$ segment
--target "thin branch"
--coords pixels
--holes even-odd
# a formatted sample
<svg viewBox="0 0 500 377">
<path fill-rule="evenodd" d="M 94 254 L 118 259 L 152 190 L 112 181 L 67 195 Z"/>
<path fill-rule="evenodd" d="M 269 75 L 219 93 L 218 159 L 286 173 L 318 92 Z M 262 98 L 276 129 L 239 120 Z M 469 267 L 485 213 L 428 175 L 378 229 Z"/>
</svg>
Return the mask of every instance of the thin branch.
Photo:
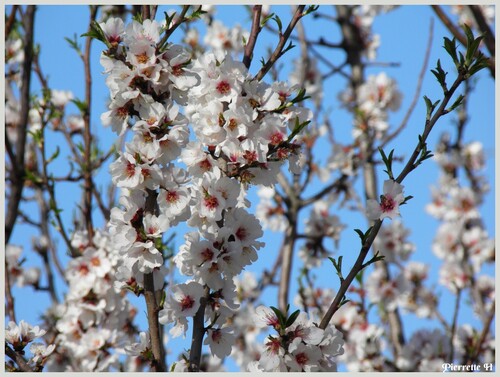
<svg viewBox="0 0 500 377">
<path fill-rule="evenodd" d="M 36 194 L 39 207 L 40 211 L 40 230 L 43 236 L 47 241 L 50 245 L 40 245 L 38 252 L 42 258 L 47 278 L 48 290 L 50 294 L 52 301 L 56 304 L 59 302 L 56 291 L 56 287 L 54 282 L 54 278 L 52 270 L 49 259 L 48 249 L 50 248 L 51 241 L 49 229 L 48 225 L 49 221 L 49 210 L 46 202 L 41 188 L 38 188 Z"/>
<path fill-rule="evenodd" d="M 150 9 L 150 5 L 142 5 L 141 11 L 142 17 L 143 20 L 150 19 L 151 17 Z"/>
<path fill-rule="evenodd" d="M 439 5 L 430 5 L 438 17 L 453 35 L 463 46 L 467 46 L 467 40 L 460 30 L 446 14 Z M 492 58 L 488 59 L 487 64 L 488 62 L 488 67 L 492 76 L 495 77 L 495 60 L 493 56 Z M 476 58 L 479 53 L 478 49 L 475 54 Z"/>
<path fill-rule="evenodd" d="M 92 194 L 94 185 L 92 178 L 92 167 L 91 154 L 92 142 L 91 127 L 90 123 L 91 115 L 92 85 L 91 64 L 90 60 L 91 56 L 91 50 L 92 38 L 87 36 L 85 46 L 85 51 L 83 57 L 85 77 L 85 99 L 86 107 L 83 115 L 84 127 L 83 135 L 84 141 L 84 161 L 82 168 L 84 179 L 84 184 L 83 215 L 88 235 L 89 243 L 93 245 L 93 235 L 94 233 L 92 217 Z M 98 6 L 92 5 L 90 7 L 90 25 L 95 19 L 97 14 Z"/>
<path fill-rule="evenodd" d="M 13 5 L 12 8 L 11 12 L 8 19 L 7 20 L 5 26 L 5 38 L 7 39 L 11 31 L 14 24 L 16 14 L 18 7 L 18 5 Z"/>
<path fill-rule="evenodd" d="M 492 306 L 490 310 L 482 332 L 476 344 L 473 348 L 475 351 L 472 357 L 467 361 L 467 365 L 475 364 L 478 360 L 484 343 L 488 335 L 490 327 L 495 317 L 495 301 L 493 301 Z"/>
<path fill-rule="evenodd" d="M 190 353 L 189 358 L 189 366 L 188 370 L 191 372 L 199 372 L 200 368 L 203 340 L 205 333 L 204 321 L 206 304 L 209 297 L 209 289 L 206 285 L 204 295 L 200 300 L 200 306 L 193 319 L 193 333 L 192 337 Z"/>
<path fill-rule="evenodd" d="M 413 170 L 416 168 L 415 163 L 419 154 L 421 150 L 421 144 L 426 142 L 428 136 L 438 119 L 442 116 L 446 114 L 445 109 L 452 97 L 455 92 L 460 85 L 465 79 L 462 73 L 459 73 L 458 76 L 454 82 L 451 87 L 445 95 L 439 107 L 435 112 L 431 119 L 427 119 L 422 138 L 422 143 L 419 142 L 415 148 L 412 155 L 403 169 L 399 175 L 396 179 L 396 182 L 401 183 L 406 176 Z"/>
<path fill-rule="evenodd" d="M 259 34 L 261 30 L 261 24 L 260 26 L 261 19 L 262 5 L 254 5 L 253 10 L 253 14 L 252 25 L 250 35 L 244 51 L 243 63 L 249 70 L 253 56 L 253 51 Z"/>
<path fill-rule="evenodd" d="M 24 57 L 21 82 L 20 95 L 20 118 L 19 127 L 17 130 L 17 139 L 15 151 L 15 161 L 12 161 L 13 177 L 5 221 L 5 245 L 9 242 L 16 220 L 24 186 L 25 176 L 25 152 L 29 111 L 30 105 L 29 101 L 30 97 L 31 71 L 33 56 L 33 46 L 34 24 L 35 13 L 36 7 L 32 5 L 26 7 L 25 17 L 23 18 L 25 35 L 24 46 Z"/>
<path fill-rule="evenodd" d="M 460 303 L 462 290 L 458 289 L 456 297 L 455 305 L 454 309 L 452 322 L 450 330 L 450 336 L 449 343 L 450 349 L 449 360 L 454 360 L 454 352 L 455 354 L 454 345 L 454 339 L 457 327 L 458 316 L 460 307 Z"/>
<path fill-rule="evenodd" d="M 333 316 L 339 308 L 339 306 L 346 292 L 358 273 L 362 269 L 364 260 L 366 257 L 377 234 L 382 224 L 382 220 L 377 220 L 374 224 L 372 229 L 367 239 L 363 245 L 355 262 L 351 270 L 341 285 L 338 291 L 327 312 L 322 319 L 319 326 L 321 329 L 325 329 Z"/>
<path fill-rule="evenodd" d="M 168 40 L 168 39 L 179 26 L 185 21 L 185 17 L 190 7 L 190 5 L 184 5 L 180 14 L 166 32 L 158 44 L 158 46 L 163 46 Z"/>
<path fill-rule="evenodd" d="M 469 5 L 468 7 L 471 11 L 481 33 L 484 34 L 484 42 L 491 56 L 495 59 L 495 37 L 490 27 L 487 22 L 481 9 L 478 5 Z"/>
<path fill-rule="evenodd" d="M 425 75 L 428 65 L 432 45 L 434 24 L 434 21 L 431 17 L 429 29 L 429 34 L 427 46 L 421 70 L 418 78 L 417 85 L 414 96 L 410 105 L 402 121 L 396 130 L 390 134 L 387 135 L 383 141 L 380 146 L 382 148 L 393 139 L 398 136 L 401 131 L 405 128 L 417 104 L 420 97 L 421 89 Z"/>
<path fill-rule="evenodd" d="M 284 33 L 280 35 L 280 39 L 278 44 L 268 61 L 264 65 L 254 78 L 259 82 L 271 68 L 275 63 L 283 54 L 283 50 L 295 26 L 299 20 L 303 17 L 304 5 L 298 6 L 292 19 L 286 29 Z"/>
<path fill-rule="evenodd" d="M 9 317 L 11 321 L 17 322 L 16 320 L 15 311 L 14 298 L 12 294 L 12 293 L 9 275 L 9 270 L 7 262 L 5 262 L 5 296 L 6 301 L 5 306 L 6 313 Z"/>
<path fill-rule="evenodd" d="M 5 346 L 5 354 L 14 361 L 15 361 L 19 368 L 21 372 L 33 372 L 32 368 L 30 367 L 24 357 L 15 351 L 6 343 Z"/>
<path fill-rule="evenodd" d="M 296 236 L 297 232 L 297 224 L 296 222 L 298 214 L 298 209 L 295 205 L 288 208 L 287 215 L 289 222 L 283 242 L 281 254 L 281 273 L 278 292 L 278 303 L 281 311 L 285 312 L 288 305 L 288 300 L 289 292 L 294 249 L 297 238 Z"/>
<path fill-rule="evenodd" d="M 153 355 L 152 366 L 152 371 L 157 372 L 166 372 L 164 345 L 160 335 L 161 335 L 160 325 L 158 319 L 159 308 L 155 292 L 153 273 L 152 272 L 144 275 L 144 293 L 146 304 L 149 330 Z"/>
<path fill-rule="evenodd" d="M 160 309 L 158 300 L 162 293 L 161 289 L 157 291 L 154 286 L 153 272 L 144 275 L 144 293 L 146 304 L 149 330 L 153 355 L 152 368 L 155 372 L 166 372 L 165 357 L 165 351 L 161 335 L 161 329 L 158 318 L 158 314 Z M 145 205 L 145 213 L 157 214 L 156 213 L 158 209 L 157 200 L 157 191 L 147 190 L 148 194 Z"/>
</svg>

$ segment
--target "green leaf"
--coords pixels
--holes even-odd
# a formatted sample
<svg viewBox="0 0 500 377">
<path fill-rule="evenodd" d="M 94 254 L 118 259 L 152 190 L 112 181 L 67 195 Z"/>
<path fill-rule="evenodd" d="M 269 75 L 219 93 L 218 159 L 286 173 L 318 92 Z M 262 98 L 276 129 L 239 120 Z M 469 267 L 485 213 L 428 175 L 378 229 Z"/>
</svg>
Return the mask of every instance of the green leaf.
<svg viewBox="0 0 500 377">
<path fill-rule="evenodd" d="M 303 16 L 307 16 L 305 15 L 315 12 L 319 7 L 319 5 L 312 5 L 308 6 L 308 7 L 303 14 Z"/>
<path fill-rule="evenodd" d="M 310 121 L 306 121 L 302 123 L 299 123 L 299 119 L 297 116 L 294 128 L 292 132 L 287 139 L 287 143 L 290 143 L 296 135 L 300 133 L 305 127 L 311 123 Z"/>
<path fill-rule="evenodd" d="M 446 79 L 447 72 L 444 71 L 441 66 L 440 60 L 438 58 L 436 69 L 431 70 L 431 71 L 434 75 L 439 83 L 443 89 L 444 93 L 447 93 L 448 89 L 447 90 Z"/>
<path fill-rule="evenodd" d="M 454 110 L 459 106 L 461 105 L 465 97 L 463 96 L 465 95 L 459 95 L 459 96 L 452 105 L 452 106 L 445 111 L 450 112 Z"/>
<path fill-rule="evenodd" d="M 261 20 L 261 27 L 264 27 L 267 22 L 275 16 L 275 13 L 272 13 L 268 15 Z"/>
<path fill-rule="evenodd" d="M 80 111 L 82 115 L 85 115 L 87 113 L 88 109 L 87 103 L 76 98 L 74 100 L 73 98 L 70 102 L 74 103 Z"/>
<path fill-rule="evenodd" d="M 291 326 L 295 321 L 300 313 L 300 310 L 297 310 L 291 314 L 288 319 L 287 319 L 285 328 L 287 328 Z"/>
<path fill-rule="evenodd" d="M 282 24 L 281 20 L 278 15 L 274 15 L 272 18 L 276 23 L 277 24 L 279 33 L 282 34 Z"/>
<path fill-rule="evenodd" d="M 450 40 L 451 39 L 445 37 L 444 40 L 444 47 L 445 49 L 452 58 L 454 62 L 457 67 L 459 66 L 459 60 L 458 62 L 457 52 L 456 39 Z"/>
<path fill-rule="evenodd" d="M 107 47 L 109 49 L 112 47 L 105 34 L 98 22 L 94 21 L 92 21 L 90 25 L 90 30 L 86 33 L 81 35 L 81 37 L 87 36 L 88 37 L 96 39 L 104 43 Z"/>
<path fill-rule="evenodd" d="M 270 307 L 270 308 L 276 315 L 280 324 L 281 329 L 285 329 L 286 327 L 286 320 L 284 315 L 278 308 L 271 306 Z"/>
<path fill-rule="evenodd" d="M 71 39 L 67 37 L 63 38 L 67 41 L 71 48 L 75 50 L 79 56 L 82 56 L 81 46 L 78 43 L 77 35 L 75 32 L 73 39 Z"/>
<path fill-rule="evenodd" d="M 48 164 L 55 160 L 59 155 L 60 154 L 60 150 L 59 146 L 56 146 L 56 151 L 48 158 L 46 163 Z"/>
</svg>

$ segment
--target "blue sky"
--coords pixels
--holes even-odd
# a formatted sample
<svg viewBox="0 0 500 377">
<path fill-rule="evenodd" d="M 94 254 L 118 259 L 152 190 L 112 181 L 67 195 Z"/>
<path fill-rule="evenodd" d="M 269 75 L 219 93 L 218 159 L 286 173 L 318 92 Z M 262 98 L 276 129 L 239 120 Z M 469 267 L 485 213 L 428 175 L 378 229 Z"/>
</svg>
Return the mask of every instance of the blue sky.
<svg viewBox="0 0 500 377">
<path fill-rule="evenodd" d="M 401 63 L 399 67 L 372 66 L 367 69 L 367 75 L 384 71 L 398 82 L 399 88 L 404 94 L 401 110 L 390 117 L 391 127 L 397 126 L 403 118 L 413 96 L 426 48 L 430 19 L 435 18 L 429 6 L 404 6 L 389 13 L 376 17 L 373 30 L 382 37 L 376 61 Z M 82 35 L 87 30 L 88 8 L 79 6 L 39 6 L 36 13 L 35 40 L 41 47 L 40 63 L 52 89 L 71 90 L 77 98 L 84 98 L 84 79 L 81 61 L 63 38 Z M 438 224 L 424 209 L 430 198 L 430 186 L 438 180 L 438 171 L 434 161 L 428 161 L 405 179 L 406 194 L 415 196 L 401 211 L 405 225 L 413 231 L 410 240 L 416 244 L 417 250 L 412 259 L 431 264 L 431 281 L 436 284 L 439 262 L 432 253 L 431 246 Z M 494 200 L 495 184 L 494 177 L 494 82 L 488 79 L 489 74 L 486 69 L 478 75 L 479 79 L 469 105 L 472 119 L 465 132 L 464 141 L 480 140 L 486 151 L 486 175 L 492 188 L 481 209 L 485 224 L 490 236 L 494 237 L 495 223 Z M 100 114 L 105 111 L 108 94 L 99 60 L 99 54 L 103 47 L 99 42 L 94 42 L 92 51 L 94 58 L 92 64 L 93 86 L 92 128 L 105 151 L 115 141 L 112 132 L 100 124 Z M 338 75 L 324 82 L 325 96 L 332 108 L 331 120 L 338 140 L 345 143 L 351 142 L 352 116 L 341 108 L 336 96 L 346 87 L 347 81 Z M 36 324 L 48 304 L 48 295 L 26 288 L 14 290 L 18 318 Z M 338 255 L 344 255 L 345 265 L 351 264 L 359 249 L 359 239 L 352 229 L 366 227 L 366 222 L 361 215 L 342 212 L 342 220 L 347 226 L 342 235 Z M 394 149 L 407 158 L 417 142 L 417 134 L 423 129 L 425 106 L 421 98 L 406 129 L 386 150 Z M 429 70 L 440 57 L 444 69 L 453 77 L 453 69 L 442 46 L 444 36 L 450 35 L 436 18 Z M 75 206 L 80 200 L 80 192 L 72 185 L 60 185 L 57 192 L 65 221 L 69 227 Z M 256 271 L 273 263 L 282 239 L 277 233 L 265 233 L 266 248 L 261 252 L 261 259 L 247 270 Z M 216 17 L 229 26 L 238 23 L 250 30 L 250 20 L 245 9 L 239 6 L 218 7 Z M 19 224 L 12 235 L 12 243 L 25 245 L 26 266 L 39 264 L 38 257 L 30 249 L 33 229 Z M 264 32 L 258 42 L 251 72 L 258 71 L 260 56 L 267 56 L 266 48 L 277 40 Z M 439 122 L 429 141 L 428 146 L 433 150 L 442 131 L 447 130 L 454 137 L 453 114 Z M 441 90 L 432 75 L 428 74 L 424 80 L 422 92 L 432 99 L 440 99 Z M 339 281 L 331 280 L 332 267 L 326 262 L 316 273 L 318 280 L 326 286 L 336 289 Z M 310 19 L 305 19 L 305 27 L 308 38 L 315 40 L 328 25 L 324 20 L 313 26 Z M 410 332 L 417 328 L 435 326 L 433 321 L 415 320 L 414 316 L 406 316 L 404 320 Z M 444 288 L 441 304 L 445 318 L 450 319 L 452 314 L 448 308 L 453 306 L 453 299 Z M 283 58 L 284 66 L 281 72 L 283 80 L 291 67 L 290 61 L 300 53 L 297 47 Z M 459 322 L 479 323 L 464 304 Z M 68 168 L 63 152 L 53 169 L 62 175 Z M 273 7 L 272 11 L 278 12 L 286 24 L 290 16 L 290 7 Z M 48 154 L 58 146 L 65 145 L 62 138 L 53 138 L 48 141 Z M 95 181 L 102 185 L 109 182 L 108 171 L 103 168 Z M 265 296 L 271 306 L 275 304 L 276 290 L 270 289 Z M 340 40 L 338 28 L 333 28 L 328 37 L 333 42 Z M 334 63 L 341 63 L 342 56 L 337 52 L 330 55 Z M 179 229 L 176 245 L 182 244 L 182 233 Z M 64 255 L 64 245 L 59 239 L 60 255 Z M 103 225 L 102 219 L 96 216 L 96 225 Z M 32 91 L 40 90 L 36 79 Z M 381 191 L 383 177 L 381 168 L 379 174 Z M 325 5 L 323 12 L 333 13 Z M 300 265 L 297 257 L 293 265 Z M 488 268 L 488 273 L 493 274 L 493 268 Z M 179 32 L 174 35 L 174 40 L 180 36 Z M 395 172 L 402 168 L 397 164 Z M 28 210 L 37 211 L 34 206 Z M 159 10 L 158 18 L 164 11 Z M 297 280 L 294 274 L 292 282 Z"/>
</svg>

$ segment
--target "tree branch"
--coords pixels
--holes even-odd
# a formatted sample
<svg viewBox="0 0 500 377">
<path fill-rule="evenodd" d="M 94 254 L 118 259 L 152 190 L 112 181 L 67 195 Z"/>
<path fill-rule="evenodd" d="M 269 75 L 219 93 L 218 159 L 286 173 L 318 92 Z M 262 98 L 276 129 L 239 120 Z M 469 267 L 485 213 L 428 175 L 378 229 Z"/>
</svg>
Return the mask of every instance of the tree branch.
<svg viewBox="0 0 500 377">
<path fill-rule="evenodd" d="M 25 34 L 24 39 L 24 57 L 22 73 L 20 93 L 20 120 L 19 127 L 17 131 L 17 138 L 15 151 L 16 155 L 11 167 L 13 171 L 12 177 L 13 181 L 11 188 L 5 221 L 5 244 L 8 244 L 17 218 L 19 206 L 24 186 L 25 176 L 25 152 L 27 133 L 28 120 L 29 120 L 31 72 L 33 57 L 33 44 L 34 22 L 36 6 L 31 5 L 27 6 L 23 21 Z"/>
<path fill-rule="evenodd" d="M 455 26 L 455 25 L 442 9 L 439 5 L 430 5 L 438 17 L 453 35 L 463 46 L 467 46 L 467 40 L 458 27 Z M 495 78 L 495 61 L 494 56 L 488 60 L 488 67 L 493 78 Z M 476 58 L 479 53 L 478 49 L 475 54 Z"/>
<path fill-rule="evenodd" d="M 264 65 L 254 78 L 259 82 L 271 68 L 278 59 L 283 55 L 283 51 L 284 47 L 294 28 L 298 21 L 303 17 L 304 5 L 297 6 L 297 8 L 293 17 L 284 33 L 280 35 L 280 39 L 278 44 L 268 61 Z"/>
<path fill-rule="evenodd" d="M 200 300 L 200 306 L 193 319 L 193 332 L 189 357 L 189 366 L 188 370 L 191 372 L 199 372 L 200 368 L 203 340 L 205 333 L 204 321 L 206 304 L 209 296 L 209 289 L 206 285 L 204 295 Z"/>
<path fill-rule="evenodd" d="M 253 51 L 259 34 L 261 30 L 260 22 L 262 9 L 262 5 L 254 5 L 253 10 L 253 14 L 252 25 L 250 35 L 244 51 L 243 63 L 248 70 L 250 67 L 253 56 Z"/>
<path fill-rule="evenodd" d="M 84 127 L 83 135 L 84 141 L 84 161 L 82 168 L 84 179 L 84 199 L 83 214 L 89 240 L 89 244 L 93 245 L 93 235 L 94 233 L 92 217 L 92 194 L 94 186 L 92 178 L 92 167 L 91 154 L 92 142 L 91 127 L 90 123 L 91 115 L 92 85 L 91 65 L 90 61 L 92 38 L 88 36 L 86 39 L 85 50 L 83 58 L 85 77 L 85 99 L 86 107 L 83 115 Z M 90 17 L 89 26 L 95 19 L 97 14 L 98 6 L 94 5 L 90 5 Z"/>
<path fill-rule="evenodd" d="M 15 351 L 6 343 L 5 346 L 5 354 L 14 361 L 15 361 L 19 368 L 21 372 L 33 372 L 32 368 L 30 367 L 24 357 L 19 354 Z"/>
</svg>

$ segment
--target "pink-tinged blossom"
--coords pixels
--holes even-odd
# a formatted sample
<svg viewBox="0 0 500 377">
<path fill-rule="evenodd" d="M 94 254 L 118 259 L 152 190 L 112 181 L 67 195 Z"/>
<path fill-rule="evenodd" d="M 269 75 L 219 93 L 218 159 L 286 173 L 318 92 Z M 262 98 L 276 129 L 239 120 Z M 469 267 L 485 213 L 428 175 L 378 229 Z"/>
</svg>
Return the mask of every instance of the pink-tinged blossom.
<svg viewBox="0 0 500 377">
<path fill-rule="evenodd" d="M 216 328 L 208 329 L 204 343 L 209 346 L 212 354 L 221 359 L 230 355 L 235 341 L 235 337 L 232 333 L 231 329 L 227 327 L 223 327 L 221 328 Z"/>
<path fill-rule="evenodd" d="M 167 297 L 165 301 L 164 307 L 159 313 L 159 321 L 163 324 L 175 322 L 175 326 L 170 333 L 175 337 L 187 332 L 187 317 L 193 317 L 196 313 L 200 305 L 200 300 L 204 293 L 204 289 L 202 285 L 196 282 L 192 281 L 186 284 L 178 284 L 171 287 L 171 292 Z"/>
<path fill-rule="evenodd" d="M 127 258 L 135 259 L 139 270 L 144 273 L 149 273 L 155 268 L 157 268 L 163 265 L 163 257 L 160 251 L 157 249 L 152 241 L 145 242 L 135 242 L 130 248 L 127 254 Z"/>
<path fill-rule="evenodd" d="M 14 321 L 10 321 L 5 329 L 5 340 L 13 346 L 15 350 L 22 350 L 27 344 L 31 342 L 35 339 L 41 337 L 46 334 L 46 330 L 42 329 L 38 326 L 32 326 L 23 320 L 21 320 L 17 325 Z"/>
<path fill-rule="evenodd" d="M 122 40 L 124 32 L 124 24 L 122 19 L 118 18 L 113 18 L 109 17 L 105 23 L 103 22 L 99 24 L 105 35 L 108 41 L 112 47 L 116 47 Z"/>
<path fill-rule="evenodd" d="M 405 199 L 403 192 L 404 186 L 393 180 L 385 180 L 383 187 L 383 193 L 380 197 L 380 203 L 370 198 L 367 202 L 367 215 L 370 220 L 382 220 L 387 217 L 392 218 L 399 216 L 399 206 Z"/>
<path fill-rule="evenodd" d="M 149 332 L 140 332 L 139 337 L 141 342 L 137 343 L 133 343 L 124 347 L 124 351 L 129 355 L 135 356 L 139 356 L 144 354 L 151 349 Z"/>
<path fill-rule="evenodd" d="M 140 23 L 134 20 L 129 24 L 127 26 L 125 30 L 124 43 L 129 47 L 139 43 L 145 43 L 149 44 L 153 46 L 160 40 L 160 25 L 154 20 L 147 19 Z"/>
<path fill-rule="evenodd" d="M 289 354 L 285 355 L 284 359 L 289 371 L 292 372 L 314 372 L 319 371 L 319 361 L 322 355 L 319 348 L 309 345 L 302 344 L 298 344 L 297 348 Z"/>
<path fill-rule="evenodd" d="M 35 364 L 43 364 L 48 357 L 52 354 L 56 347 L 56 346 L 57 345 L 53 344 L 47 346 L 41 343 L 32 343 L 30 346 L 30 351 L 32 355 L 33 355 L 32 360 Z"/>
<path fill-rule="evenodd" d="M 269 308 L 265 306 L 261 305 L 256 308 L 255 324 L 260 327 L 264 328 L 269 326 L 275 329 L 279 329 L 280 326 L 279 321 L 274 311 Z"/>
</svg>

